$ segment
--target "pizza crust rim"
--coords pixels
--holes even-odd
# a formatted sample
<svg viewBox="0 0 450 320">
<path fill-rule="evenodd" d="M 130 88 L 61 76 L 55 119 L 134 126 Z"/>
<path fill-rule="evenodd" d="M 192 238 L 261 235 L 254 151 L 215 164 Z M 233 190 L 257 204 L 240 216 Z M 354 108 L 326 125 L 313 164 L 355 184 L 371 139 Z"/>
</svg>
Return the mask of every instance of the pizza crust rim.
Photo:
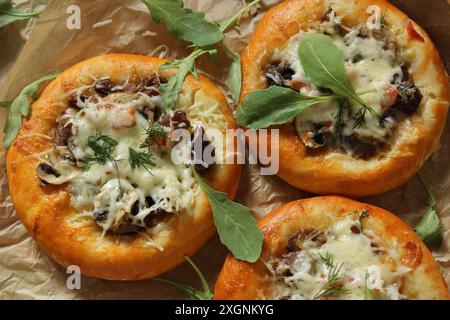
<svg viewBox="0 0 450 320">
<path fill-rule="evenodd" d="M 39 187 L 39 179 L 35 174 L 39 161 L 33 155 L 46 149 L 52 142 L 42 136 L 52 136 L 56 126 L 56 118 L 67 107 L 62 101 L 62 97 L 79 85 L 79 81 L 92 82 L 91 77 L 109 76 L 113 80 L 122 81 L 129 74 L 131 81 L 158 74 L 164 77 L 170 76 L 174 70 L 159 72 L 159 66 L 169 60 L 151 57 L 121 54 L 111 54 L 92 58 L 81 62 L 69 68 L 62 73 L 43 90 L 39 98 L 32 106 L 31 116 L 24 120 L 22 127 L 15 141 L 7 153 L 7 172 L 12 199 L 17 213 L 27 230 L 45 252 L 54 260 L 63 266 L 78 265 L 83 275 L 112 280 L 134 280 L 151 278 L 172 268 L 185 261 L 184 256 L 192 256 L 216 232 L 211 211 L 207 198 L 202 192 L 196 197 L 194 206 L 190 209 L 191 219 L 186 223 L 177 222 L 171 225 L 172 233 L 163 251 L 153 247 L 142 247 L 143 238 L 142 234 L 134 238 L 121 238 L 121 244 L 117 244 L 118 236 L 105 236 L 106 243 L 99 244 L 100 228 L 93 221 L 91 227 L 74 229 L 66 224 L 65 219 L 76 211 L 70 206 L 70 195 L 65 186 L 49 186 L 45 188 Z M 236 128 L 232 115 L 225 97 L 216 85 L 202 75 L 198 80 L 188 75 L 183 87 L 184 92 L 195 92 L 201 89 L 208 98 L 212 98 L 219 103 L 220 112 L 225 116 L 227 128 Z M 210 186 L 227 193 L 232 199 L 237 192 L 241 171 L 241 165 L 218 165 L 205 178 Z"/>
<path fill-rule="evenodd" d="M 450 299 L 446 283 L 440 272 L 439 266 L 428 249 L 410 227 L 395 215 L 381 208 L 370 205 L 339 196 L 321 196 L 312 198 L 298 200 L 284 205 L 274 210 L 261 219 L 258 224 L 264 235 L 263 249 L 261 259 L 268 261 L 271 256 L 278 257 L 286 247 L 291 236 L 306 227 L 324 229 L 328 227 L 332 221 L 336 221 L 355 211 L 368 210 L 369 215 L 364 221 L 364 228 L 376 231 L 378 236 L 388 243 L 397 242 L 402 251 L 400 254 L 402 262 L 413 269 L 411 278 L 409 275 L 404 284 L 405 290 L 412 299 Z M 229 254 L 222 268 L 215 286 L 214 299 L 219 300 L 258 300 L 266 298 L 264 294 L 271 288 L 265 279 L 269 272 L 261 260 L 253 264 L 238 260 Z M 329 211 L 334 213 L 328 215 Z"/>
<path fill-rule="evenodd" d="M 439 141 L 445 125 L 450 98 L 450 89 L 446 72 L 437 50 L 425 31 L 389 2 L 384 0 L 340 1 L 332 1 L 338 15 L 342 16 L 351 12 L 350 16 L 344 17 L 344 23 L 356 24 L 367 19 L 366 8 L 370 5 L 378 5 L 382 12 L 388 11 L 386 18 L 389 25 L 395 28 L 400 43 L 411 52 L 411 75 L 418 86 L 426 86 L 426 92 L 422 92 L 424 97 L 418 111 L 411 118 L 412 124 L 408 126 L 403 123 L 398 127 L 392 150 L 380 159 L 360 160 L 346 155 L 307 157 L 305 146 L 298 137 L 292 125 L 284 125 L 271 127 L 280 130 L 279 150 L 280 154 L 280 168 L 277 175 L 290 184 L 300 189 L 317 194 L 336 194 L 353 197 L 364 197 L 383 193 L 402 185 L 417 172 L 428 158 L 439 147 Z M 303 21 L 319 21 L 328 10 L 328 2 L 323 0 L 318 1 L 308 0 L 286 0 L 268 11 L 257 26 L 248 46 L 242 54 L 243 83 L 242 88 L 241 101 L 248 93 L 265 87 L 263 67 L 269 62 L 275 48 L 283 47 L 290 37 L 298 33 L 301 27 L 305 28 Z M 408 36 L 407 25 L 410 21 L 424 39 L 423 43 Z"/>
</svg>

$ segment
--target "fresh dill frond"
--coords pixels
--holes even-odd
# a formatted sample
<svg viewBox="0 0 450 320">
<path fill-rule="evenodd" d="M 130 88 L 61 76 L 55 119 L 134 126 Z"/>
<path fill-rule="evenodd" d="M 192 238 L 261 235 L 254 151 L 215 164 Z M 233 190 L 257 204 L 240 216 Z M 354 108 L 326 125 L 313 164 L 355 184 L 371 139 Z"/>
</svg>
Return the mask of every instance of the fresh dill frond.
<svg viewBox="0 0 450 320">
<path fill-rule="evenodd" d="M 383 29 L 388 30 L 390 26 L 389 25 L 386 19 L 387 13 L 388 13 L 386 8 L 383 14 L 380 19 L 380 25 L 381 29 Z"/>
<path fill-rule="evenodd" d="M 415 84 L 410 81 L 406 81 L 402 82 L 397 85 L 397 89 L 399 96 L 402 101 L 407 102 L 409 101 L 410 97 L 414 95 L 418 89 L 418 88 Z"/>
<path fill-rule="evenodd" d="M 323 297 L 338 297 L 346 294 L 350 291 L 344 287 L 346 286 L 343 281 L 343 275 L 341 271 L 344 263 L 338 265 L 335 263 L 332 255 L 327 252 L 325 256 L 319 255 L 319 262 L 328 268 L 327 282 L 316 294 L 312 299 L 317 300 Z"/>
<path fill-rule="evenodd" d="M 145 170 L 151 174 L 150 170 L 149 170 L 148 166 L 153 166 L 155 165 L 153 155 L 148 151 L 137 151 L 131 148 L 129 148 L 129 163 L 132 169 L 134 170 L 137 168 L 143 167 Z"/>
<path fill-rule="evenodd" d="M 121 188 L 120 183 L 120 175 L 118 167 L 117 161 L 112 154 L 115 148 L 118 144 L 118 142 L 109 136 L 102 134 L 100 130 L 97 130 L 94 136 L 88 136 L 88 147 L 91 148 L 94 153 L 93 155 L 89 155 L 83 159 L 84 164 L 81 168 L 82 171 L 89 171 L 92 166 L 96 164 L 103 165 L 110 161 L 114 166 L 117 173 L 119 184 L 119 188 Z"/>
<path fill-rule="evenodd" d="M 353 129 L 361 128 L 366 122 L 365 116 L 366 116 L 367 109 L 363 107 L 361 108 L 359 108 L 357 112 L 352 116 L 352 118 L 354 122 Z"/>
<path fill-rule="evenodd" d="M 163 126 L 158 123 L 154 122 L 152 122 L 149 127 L 145 129 L 147 137 L 147 138 L 144 143 L 139 147 L 142 148 L 147 148 L 151 146 L 151 144 L 155 142 L 156 140 L 161 139 L 167 136 L 167 132 L 165 131 Z"/>
<path fill-rule="evenodd" d="M 364 219 L 366 219 L 369 215 L 369 211 L 366 209 L 364 209 L 359 216 L 359 221 L 361 232 L 362 234 L 364 230 L 363 225 Z"/>
<path fill-rule="evenodd" d="M 345 127 L 344 118 L 344 113 L 346 109 L 348 106 L 348 100 L 346 99 L 342 99 L 338 101 L 339 107 L 338 112 L 335 116 L 335 132 L 337 143 L 340 144 L 342 140 L 344 125 Z"/>
</svg>

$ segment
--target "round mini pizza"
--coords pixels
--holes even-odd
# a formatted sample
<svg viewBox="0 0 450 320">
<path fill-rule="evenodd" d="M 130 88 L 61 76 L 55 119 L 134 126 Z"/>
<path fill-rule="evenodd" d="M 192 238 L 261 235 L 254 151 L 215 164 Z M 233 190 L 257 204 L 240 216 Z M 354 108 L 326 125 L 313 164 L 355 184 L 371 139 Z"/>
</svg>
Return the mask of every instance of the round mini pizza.
<svg viewBox="0 0 450 320">
<path fill-rule="evenodd" d="M 438 265 L 427 248 L 411 228 L 394 215 L 380 208 L 337 196 L 325 196 L 291 202 L 273 211 L 258 222 L 264 236 L 264 244 L 260 260 L 253 264 L 240 261 L 229 255 L 226 260 L 215 286 L 215 299 L 280 299 L 284 300 L 311 299 L 321 300 L 342 299 L 448 299 L 449 295 Z"/>
<path fill-rule="evenodd" d="M 89 59 L 66 70 L 45 88 L 40 97 L 32 106 L 31 116 L 25 120 L 17 137 L 7 154 L 7 171 L 12 198 L 17 212 L 27 229 L 48 255 L 63 266 L 78 265 L 84 275 L 114 280 L 130 280 L 150 278 L 174 267 L 198 250 L 215 232 L 210 206 L 198 183 L 198 178 L 205 180 L 211 187 L 234 197 L 240 176 L 240 166 L 221 161 L 230 150 L 225 135 L 226 129 L 236 128 L 225 97 L 215 85 L 201 75 L 198 80 L 188 75 L 173 109 L 164 108 L 161 86 L 167 82 L 176 70 L 159 71 L 160 66 L 168 61 L 156 58 L 130 55 L 107 55 Z M 179 128 L 182 133 L 177 140 L 174 136 Z M 211 156 L 206 158 L 206 149 Z"/>
<path fill-rule="evenodd" d="M 242 56 L 243 77 L 242 106 L 246 96 L 257 91 L 273 89 L 265 94 L 283 91 L 284 95 L 272 96 L 269 102 L 274 106 L 270 113 L 253 111 L 253 120 L 273 114 L 273 124 L 270 128 L 279 130 L 280 167 L 278 175 L 293 186 L 318 194 L 338 194 L 356 197 L 379 194 L 402 185 L 415 174 L 437 146 L 446 120 L 449 103 L 449 91 L 448 78 L 436 48 L 423 29 L 387 1 L 379 0 L 286 0 L 267 12 L 258 26 Z M 299 112 L 282 123 L 276 121 L 294 112 L 297 104 Z M 293 101 L 292 94 L 286 93 L 287 88 L 298 94 L 298 101 Z"/>
</svg>

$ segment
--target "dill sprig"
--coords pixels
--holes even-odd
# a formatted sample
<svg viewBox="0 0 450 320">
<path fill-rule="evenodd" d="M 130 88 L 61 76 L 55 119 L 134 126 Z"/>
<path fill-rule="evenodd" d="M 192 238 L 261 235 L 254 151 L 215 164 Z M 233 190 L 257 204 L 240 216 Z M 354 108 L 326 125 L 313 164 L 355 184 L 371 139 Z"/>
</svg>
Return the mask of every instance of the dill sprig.
<svg viewBox="0 0 450 320">
<path fill-rule="evenodd" d="M 344 287 L 346 286 L 343 281 L 343 275 L 341 271 L 344 264 L 343 263 L 339 265 L 335 264 L 332 254 L 326 253 L 325 257 L 319 254 L 319 260 L 318 262 L 327 267 L 329 271 L 328 270 L 327 282 L 312 299 L 317 300 L 323 297 L 336 297 L 341 296 L 346 294 L 350 291 Z"/>
<path fill-rule="evenodd" d="M 367 109 L 362 107 L 363 108 L 359 108 L 357 112 L 352 116 L 353 122 L 354 120 L 353 129 L 356 129 L 362 127 L 366 122 L 365 116 L 366 116 Z"/>
<path fill-rule="evenodd" d="M 409 101 L 410 97 L 414 95 L 418 89 L 418 88 L 415 84 L 410 81 L 405 81 L 400 83 L 399 83 L 397 87 L 398 93 L 402 101 L 407 102 Z"/>
<path fill-rule="evenodd" d="M 342 140 L 343 134 L 343 130 L 345 125 L 344 120 L 344 112 L 345 110 L 348 106 L 348 100 L 346 99 L 342 99 L 338 101 L 339 108 L 338 112 L 335 116 L 335 125 L 336 139 L 338 144 L 340 144 Z"/>
<path fill-rule="evenodd" d="M 389 25 L 386 19 L 387 14 L 387 12 L 388 14 L 387 9 L 386 9 L 380 19 L 380 25 L 381 29 L 383 29 L 388 30 L 390 26 Z"/>
<path fill-rule="evenodd" d="M 369 211 L 366 209 L 364 209 L 359 216 L 359 221 L 361 232 L 362 234 L 364 230 L 363 229 L 363 225 L 364 219 L 366 219 L 369 215 Z"/>
<path fill-rule="evenodd" d="M 89 171 L 92 166 L 96 164 L 104 165 L 108 162 L 112 163 L 117 173 L 119 184 L 120 189 L 120 175 L 118 167 L 117 161 L 112 155 L 115 148 L 118 144 L 118 142 L 109 136 L 102 134 L 100 130 L 97 130 L 94 136 L 88 136 L 88 146 L 92 149 L 94 153 L 93 155 L 89 155 L 83 159 L 84 164 L 81 169 L 84 171 Z"/>
<path fill-rule="evenodd" d="M 137 151 L 133 149 L 130 146 L 129 151 L 129 163 L 133 171 L 137 168 L 143 167 L 147 172 L 151 174 L 150 170 L 149 170 L 148 166 L 153 166 L 156 164 L 152 161 L 154 160 L 153 156 L 150 151 Z"/>
<path fill-rule="evenodd" d="M 158 123 L 154 122 L 152 122 L 149 127 L 145 129 L 147 137 L 147 138 L 144 143 L 139 147 L 142 148 L 147 148 L 151 146 L 151 144 L 160 139 L 164 138 L 167 134 L 167 132 L 165 131 L 163 126 Z"/>
</svg>

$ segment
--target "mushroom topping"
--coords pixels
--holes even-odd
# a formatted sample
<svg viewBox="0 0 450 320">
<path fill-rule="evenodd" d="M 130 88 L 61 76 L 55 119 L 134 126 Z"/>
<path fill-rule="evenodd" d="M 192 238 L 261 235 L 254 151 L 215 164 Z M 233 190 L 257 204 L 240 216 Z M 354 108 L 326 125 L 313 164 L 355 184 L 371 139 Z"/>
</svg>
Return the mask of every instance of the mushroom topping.
<svg viewBox="0 0 450 320">
<path fill-rule="evenodd" d="M 215 164 L 214 156 L 215 158 L 215 151 L 214 147 L 211 142 L 207 136 L 203 127 L 196 127 L 194 131 L 191 136 L 192 142 L 192 151 L 191 160 L 193 160 L 195 164 L 195 171 L 201 175 L 204 175 L 208 173 Z"/>
</svg>

